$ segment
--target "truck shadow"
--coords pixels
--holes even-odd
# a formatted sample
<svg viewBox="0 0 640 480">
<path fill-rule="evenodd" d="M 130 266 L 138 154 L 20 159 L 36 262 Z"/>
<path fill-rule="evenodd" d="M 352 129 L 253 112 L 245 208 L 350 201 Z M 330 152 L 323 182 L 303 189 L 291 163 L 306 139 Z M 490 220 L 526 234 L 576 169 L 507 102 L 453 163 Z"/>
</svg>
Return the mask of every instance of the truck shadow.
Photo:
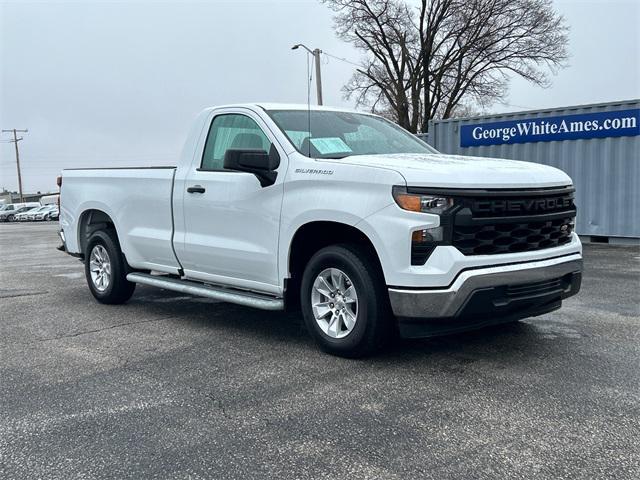
<svg viewBox="0 0 640 480">
<path fill-rule="evenodd" d="M 515 322 L 491 326 L 465 332 L 420 339 L 395 339 L 382 355 L 389 358 L 401 358 L 408 359 L 427 355 L 442 356 L 453 355 L 464 363 L 465 359 L 471 361 L 471 357 L 493 357 L 499 355 L 517 354 L 519 356 L 525 356 L 529 354 L 539 356 L 539 344 L 542 339 L 539 330 L 533 325 L 522 322 Z"/>
<path fill-rule="evenodd" d="M 139 306 L 156 314 L 170 316 L 174 321 L 189 322 L 196 325 L 236 336 L 246 336 L 265 343 L 265 349 L 277 343 L 280 349 L 284 342 L 289 343 L 292 349 L 307 349 L 311 352 L 317 350 L 306 329 L 300 312 L 271 312 L 148 288 L 140 288 L 129 304 Z M 461 365 L 479 360 L 500 358 L 502 363 L 511 359 L 518 362 L 525 361 L 530 357 L 540 357 L 541 351 L 549 349 L 550 337 L 544 328 L 540 328 L 533 322 L 546 322 L 542 320 L 526 321 L 498 325 L 462 333 L 423 339 L 393 339 L 383 351 L 368 360 L 378 363 L 392 362 L 396 363 L 428 361 L 435 358 L 454 360 Z"/>
</svg>

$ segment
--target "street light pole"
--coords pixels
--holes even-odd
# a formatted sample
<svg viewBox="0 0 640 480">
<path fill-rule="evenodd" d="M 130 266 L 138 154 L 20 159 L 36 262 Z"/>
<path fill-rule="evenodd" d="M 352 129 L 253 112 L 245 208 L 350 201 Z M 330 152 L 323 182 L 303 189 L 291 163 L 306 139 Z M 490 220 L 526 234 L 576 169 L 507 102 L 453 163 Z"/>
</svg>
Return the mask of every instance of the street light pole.
<svg viewBox="0 0 640 480">
<path fill-rule="evenodd" d="M 19 130 L 14 128 L 9 130 L 2 130 L 2 132 L 13 132 L 13 138 L 10 142 L 14 143 L 15 148 L 17 171 L 20 200 L 21 203 L 24 202 L 22 186 L 20 163 L 19 154 L 18 141 L 23 140 L 23 137 L 17 138 L 17 132 L 26 133 L 29 131 L 27 129 Z"/>
<path fill-rule="evenodd" d="M 317 100 L 318 105 L 323 105 L 322 90 L 321 69 L 320 56 L 322 52 L 319 48 L 312 50 L 302 44 L 297 44 L 292 47 L 292 50 L 298 49 L 300 46 L 306 50 L 312 55 L 314 56 L 315 62 L 316 78 Z"/>
</svg>

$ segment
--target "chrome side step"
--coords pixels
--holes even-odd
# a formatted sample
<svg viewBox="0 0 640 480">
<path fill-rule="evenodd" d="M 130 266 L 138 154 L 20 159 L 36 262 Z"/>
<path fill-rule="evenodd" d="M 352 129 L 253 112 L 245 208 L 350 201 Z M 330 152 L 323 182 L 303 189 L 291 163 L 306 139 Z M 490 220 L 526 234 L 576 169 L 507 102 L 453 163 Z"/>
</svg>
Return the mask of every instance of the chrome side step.
<svg viewBox="0 0 640 480">
<path fill-rule="evenodd" d="M 267 310 L 284 310 L 284 303 L 283 299 L 255 293 L 212 286 L 197 282 L 140 273 L 129 273 L 126 277 L 128 281 L 193 295 L 211 298 L 222 301 Z"/>
</svg>

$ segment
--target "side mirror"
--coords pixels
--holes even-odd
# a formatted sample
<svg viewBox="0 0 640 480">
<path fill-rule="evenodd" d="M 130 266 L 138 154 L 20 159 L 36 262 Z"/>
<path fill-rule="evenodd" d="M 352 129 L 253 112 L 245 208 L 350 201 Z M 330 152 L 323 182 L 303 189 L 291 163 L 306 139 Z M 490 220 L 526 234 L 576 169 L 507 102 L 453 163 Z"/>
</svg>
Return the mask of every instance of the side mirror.
<svg viewBox="0 0 640 480">
<path fill-rule="evenodd" d="M 276 170 L 280 163 L 280 157 L 273 143 L 268 154 L 265 150 L 255 149 L 230 149 L 225 152 L 224 161 L 223 165 L 225 169 L 241 171 L 252 173 L 258 178 L 262 187 L 265 187 L 274 184 L 277 177 Z"/>
</svg>

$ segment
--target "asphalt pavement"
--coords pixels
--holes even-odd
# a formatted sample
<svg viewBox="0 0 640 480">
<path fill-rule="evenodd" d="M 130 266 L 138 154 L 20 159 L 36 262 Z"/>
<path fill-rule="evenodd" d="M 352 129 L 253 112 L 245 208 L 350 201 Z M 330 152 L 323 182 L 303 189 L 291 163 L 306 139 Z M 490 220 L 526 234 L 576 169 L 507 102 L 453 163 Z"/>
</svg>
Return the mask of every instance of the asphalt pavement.
<svg viewBox="0 0 640 480">
<path fill-rule="evenodd" d="M 640 479 L 640 248 L 586 245 L 583 290 L 559 311 L 517 323 L 438 339 L 398 342 L 378 357 L 351 361 L 321 353 L 307 336 L 298 315 L 261 311 L 139 286 L 129 304 L 118 306 L 99 305 L 88 292 L 81 262 L 57 250 L 56 224 L 0 224 L 0 479 L 158 478 L 275 479 L 553 479 Z"/>
</svg>

